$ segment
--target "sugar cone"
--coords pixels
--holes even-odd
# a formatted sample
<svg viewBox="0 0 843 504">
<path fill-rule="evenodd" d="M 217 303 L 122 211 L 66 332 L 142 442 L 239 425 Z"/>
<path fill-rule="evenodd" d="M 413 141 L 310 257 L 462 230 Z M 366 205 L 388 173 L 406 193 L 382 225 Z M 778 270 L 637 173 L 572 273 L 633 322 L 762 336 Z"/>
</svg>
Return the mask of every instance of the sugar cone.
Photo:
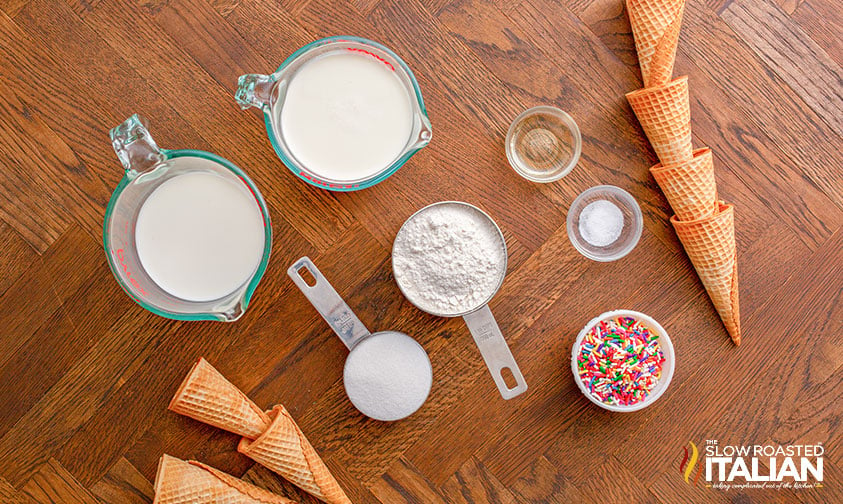
<svg viewBox="0 0 843 504">
<path fill-rule="evenodd" d="M 682 221 L 691 221 L 700 219 L 714 213 L 717 207 L 717 193 L 713 163 L 713 156 L 710 148 L 702 148 L 694 151 L 693 159 L 684 163 L 666 166 L 660 163 L 649 169 L 666 197 L 678 219 Z"/>
<path fill-rule="evenodd" d="M 627 11 L 635 41 L 636 49 L 644 83 L 644 87 L 655 87 L 667 83 L 671 78 L 674 64 L 685 0 L 626 0 Z"/>
<path fill-rule="evenodd" d="M 180 386 L 169 406 L 170 410 L 239 435 L 250 438 L 256 438 L 270 425 L 270 418 L 242 392 L 222 376 L 212 365 L 201 357 Z"/>
<path fill-rule="evenodd" d="M 288 412 L 283 406 L 277 405 L 268 413 L 273 420 L 271 426 L 259 437 L 253 441 L 244 437 L 238 446 L 238 451 L 277 473 L 312 495 L 329 504 L 350 504 L 350 501 Z"/>
<path fill-rule="evenodd" d="M 680 221 L 674 216 L 670 219 L 682 244 L 728 332 L 734 343 L 739 346 L 741 340 L 739 306 L 738 279 L 734 225 L 734 207 L 719 201 L 717 211 L 711 216 L 696 221 Z"/>
<path fill-rule="evenodd" d="M 195 461 L 185 461 L 164 454 L 160 460 L 155 481 L 155 496 L 152 504 L 295 504 L 294 502 L 271 493 L 237 478 Z"/>
<path fill-rule="evenodd" d="M 687 76 L 683 76 L 660 86 L 638 90 L 625 94 L 643 129 L 663 165 L 672 165 L 690 161 L 693 157 L 690 117 L 688 82 Z"/>
</svg>

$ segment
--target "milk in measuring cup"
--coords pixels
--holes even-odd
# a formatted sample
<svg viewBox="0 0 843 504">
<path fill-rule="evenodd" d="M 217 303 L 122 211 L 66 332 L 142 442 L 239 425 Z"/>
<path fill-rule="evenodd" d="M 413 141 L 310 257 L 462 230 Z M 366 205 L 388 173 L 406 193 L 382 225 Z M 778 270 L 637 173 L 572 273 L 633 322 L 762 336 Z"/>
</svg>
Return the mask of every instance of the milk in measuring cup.
<svg viewBox="0 0 843 504">
<path fill-rule="evenodd" d="M 262 215 L 258 204 L 246 185 L 206 171 L 196 171 L 182 174 L 165 181 L 151 193 L 140 208 L 135 229 L 136 250 L 140 261 L 150 278 L 164 290 L 176 297 L 190 301 L 209 301 L 221 298 L 235 291 L 250 279 L 260 263 L 264 250 L 265 238 Z M 175 158 L 171 163 L 197 163 L 189 158 Z"/>
<path fill-rule="evenodd" d="M 412 131 L 414 117 L 411 98 L 391 64 L 361 51 L 346 50 L 341 52 L 331 53 L 306 63 L 292 78 L 284 100 L 276 103 L 273 112 L 279 120 L 291 153 L 305 166 L 326 179 L 338 181 L 353 181 L 372 176 L 390 166 L 405 149 Z"/>
</svg>

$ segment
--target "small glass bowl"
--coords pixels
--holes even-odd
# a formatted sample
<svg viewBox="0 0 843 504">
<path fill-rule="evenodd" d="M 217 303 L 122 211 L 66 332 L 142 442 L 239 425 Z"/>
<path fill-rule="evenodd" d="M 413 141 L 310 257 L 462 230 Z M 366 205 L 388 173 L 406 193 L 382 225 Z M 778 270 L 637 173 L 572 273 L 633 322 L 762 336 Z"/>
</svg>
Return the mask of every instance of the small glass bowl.
<svg viewBox="0 0 843 504">
<path fill-rule="evenodd" d="M 510 164 L 515 171 L 524 178 L 533 182 L 546 183 L 556 181 L 570 173 L 578 161 L 581 153 L 582 143 L 580 131 L 572 117 L 560 109 L 549 106 L 537 106 L 521 113 L 510 126 L 505 141 L 505 151 Z"/>
<path fill-rule="evenodd" d="M 676 356 L 673 345 L 665 329 L 656 321 L 647 315 L 640 312 L 629 310 L 616 310 L 603 313 L 588 322 L 578 335 L 573 345 L 571 357 L 571 367 L 574 379 L 582 393 L 592 402 L 605 409 L 617 412 L 630 412 L 640 410 L 645 408 L 657 400 L 667 389 L 674 373 Z M 591 329 L 598 323 L 618 317 L 630 317 L 639 321 L 653 333 L 658 335 L 660 345 L 665 361 L 662 366 L 662 374 L 659 380 L 649 394 L 640 402 L 630 405 L 612 405 L 604 403 L 590 393 L 580 376 L 578 370 L 577 359 L 582 341 Z"/>
<path fill-rule="evenodd" d="M 643 217 L 639 206 L 633 196 L 624 190 L 615 186 L 607 185 L 591 187 L 579 195 L 571 205 L 567 215 L 567 233 L 572 244 L 581 254 L 590 259 L 600 262 L 610 262 L 622 258 L 635 248 L 640 238 L 643 228 Z M 620 234 L 616 240 L 605 246 L 598 246 L 590 244 L 582 235 L 579 228 L 580 216 L 584 208 L 593 202 L 600 200 L 607 200 L 619 208 L 623 216 L 623 226 Z"/>
</svg>

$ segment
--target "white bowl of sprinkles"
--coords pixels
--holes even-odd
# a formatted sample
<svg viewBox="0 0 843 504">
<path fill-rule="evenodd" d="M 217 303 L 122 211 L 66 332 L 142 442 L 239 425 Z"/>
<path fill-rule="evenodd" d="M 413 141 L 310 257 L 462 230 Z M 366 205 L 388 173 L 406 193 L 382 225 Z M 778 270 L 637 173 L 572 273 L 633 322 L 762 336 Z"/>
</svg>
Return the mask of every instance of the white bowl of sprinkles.
<svg viewBox="0 0 843 504">
<path fill-rule="evenodd" d="M 666 390 L 672 378 L 675 365 L 675 355 L 672 343 L 665 329 L 648 315 L 633 310 L 616 310 L 606 312 L 591 320 L 579 333 L 572 348 L 571 367 L 575 381 L 582 392 L 592 402 L 605 409 L 618 412 L 630 412 L 640 410 L 655 402 Z"/>
</svg>

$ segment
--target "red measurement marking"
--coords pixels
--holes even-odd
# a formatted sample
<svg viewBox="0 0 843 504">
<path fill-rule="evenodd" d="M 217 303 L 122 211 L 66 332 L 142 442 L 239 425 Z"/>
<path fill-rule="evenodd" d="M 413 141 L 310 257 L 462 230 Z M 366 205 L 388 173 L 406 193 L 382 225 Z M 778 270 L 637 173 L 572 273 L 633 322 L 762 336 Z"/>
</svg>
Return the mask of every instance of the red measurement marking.
<svg viewBox="0 0 843 504">
<path fill-rule="evenodd" d="M 382 62 L 394 72 L 395 70 L 394 66 L 387 60 L 367 50 L 358 48 L 346 48 L 350 51 L 363 53 L 369 55 Z"/>
<path fill-rule="evenodd" d="M 126 277 L 131 285 L 135 287 L 142 295 L 147 296 L 148 294 L 142 287 L 129 270 L 128 266 L 125 261 L 124 250 L 119 248 L 116 252 L 116 255 Z"/>
</svg>

